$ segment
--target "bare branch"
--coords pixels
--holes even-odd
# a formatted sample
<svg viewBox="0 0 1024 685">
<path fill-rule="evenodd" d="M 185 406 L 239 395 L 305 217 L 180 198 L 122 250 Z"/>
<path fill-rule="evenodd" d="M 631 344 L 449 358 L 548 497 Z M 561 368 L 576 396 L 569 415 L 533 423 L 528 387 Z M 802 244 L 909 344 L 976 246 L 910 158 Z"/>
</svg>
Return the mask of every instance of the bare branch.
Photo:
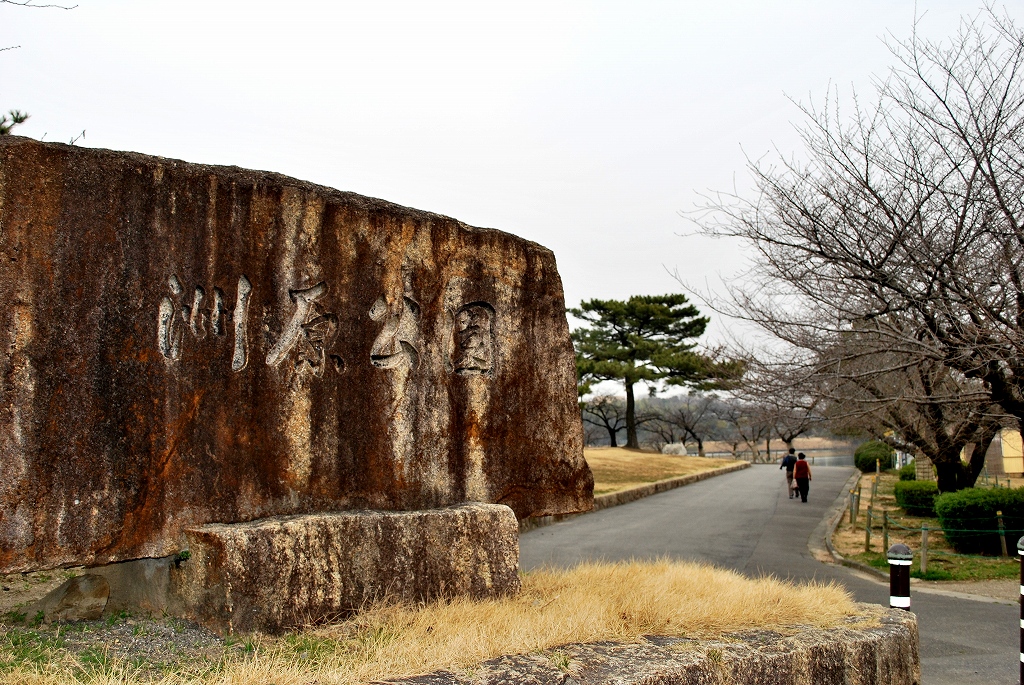
<svg viewBox="0 0 1024 685">
<path fill-rule="evenodd" d="M 77 8 L 78 5 L 71 6 L 67 6 L 55 4 L 37 4 L 31 0 L 25 0 L 21 1 L 17 0 L 0 0 L 0 4 L 9 4 L 23 7 L 38 8 L 53 8 L 67 10 L 71 10 Z"/>
</svg>

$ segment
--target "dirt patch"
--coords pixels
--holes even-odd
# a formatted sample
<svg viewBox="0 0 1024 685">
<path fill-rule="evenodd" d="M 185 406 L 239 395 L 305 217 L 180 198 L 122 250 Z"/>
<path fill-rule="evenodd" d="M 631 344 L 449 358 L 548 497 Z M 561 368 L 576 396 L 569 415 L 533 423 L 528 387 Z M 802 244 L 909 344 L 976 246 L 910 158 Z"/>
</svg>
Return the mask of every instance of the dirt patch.
<svg viewBox="0 0 1024 685">
<path fill-rule="evenodd" d="M 0 615 L 6 616 L 11 613 L 25 613 L 29 605 L 44 596 L 70 578 L 81 574 L 81 569 L 58 569 L 58 570 L 28 573 L 0 574 Z"/>
</svg>

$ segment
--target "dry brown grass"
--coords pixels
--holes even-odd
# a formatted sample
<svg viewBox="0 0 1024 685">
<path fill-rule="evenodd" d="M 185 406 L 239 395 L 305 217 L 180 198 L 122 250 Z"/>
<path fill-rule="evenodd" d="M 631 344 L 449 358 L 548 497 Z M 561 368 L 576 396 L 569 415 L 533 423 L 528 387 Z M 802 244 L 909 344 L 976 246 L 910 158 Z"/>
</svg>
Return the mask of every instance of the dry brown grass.
<svg viewBox="0 0 1024 685">
<path fill-rule="evenodd" d="M 733 459 L 704 458 L 693 456 L 678 456 L 618 448 L 585 448 L 585 457 L 594 474 L 595 482 L 595 495 L 606 494 L 666 479 L 678 477 L 709 470 L 736 463 Z"/>
<path fill-rule="evenodd" d="M 570 570 L 537 571 L 524 576 L 523 592 L 516 597 L 492 601 L 459 600 L 420 607 L 386 606 L 374 608 L 343 624 L 311 629 L 287 638 L 259 638 L 255 651 L 247 658 L 230 658 L 204 668 L 198 663 L 191 674 L 176 670 L 155 681 L 166 685 L 189 682 L 207 685 L 308 685 L 344 685 L 444 669 L 467 671 L 482 661 L 501 655 L 546 650 L 567 643 L 607 640 L 630 642 L 647 634 L 708 636 L 750 627 L 806 625 L 834 626 L 857 611 L 849 595 L 839 586 L 812 584 L 797 586 L 771 578 L 753 579 L 700 564 L 663 561 L 610 564 L 588 563 Z M 21 667 L 0 677 L 0 682 L 33 685 L 66 685 L 83 682 L 99 685 L 137 682 L 131 668 L 119 663 L 85 671 L 67 655 L 35 668 Z"/>
</svg>

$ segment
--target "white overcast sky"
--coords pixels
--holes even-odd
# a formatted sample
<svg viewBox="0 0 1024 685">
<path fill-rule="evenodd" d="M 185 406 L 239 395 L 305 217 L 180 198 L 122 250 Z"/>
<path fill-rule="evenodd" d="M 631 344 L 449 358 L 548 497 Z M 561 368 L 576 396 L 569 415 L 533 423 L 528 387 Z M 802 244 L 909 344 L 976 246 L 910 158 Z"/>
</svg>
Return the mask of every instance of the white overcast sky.
<svg viewBox="0 0 1024 685">
<path fill-rule="evenodd" d="M 979 3 L 935 0 L 784 0 L 464 2 L 396 1 L 79 0 L 75 10 L 28 9 L 0 3 L 0 47 L 21 46 L 0 53 L 0 109 L 26 109 L 32 117 L 17 133 L 63 142 L 85 130 L 81 145 L 135 151 L 192 161 L 264 169 L 446 215 L 477 226 L 494 227 L 537 241 L 555 251 L 569 306 L 590 298 L 620 298 L 681 290 L 666 270 L 677 270 L 695 285 L 733 276 L 743 263 L 736 245 L 685 235 L 693 229 L 678 213 L 694 208 L 702 191 L 748 187 L 744 153 L 757 158 L 775 147 L 787 152 L 799 149 L 791 124 L 801 118 L 788 98 L 820 101 L 831 84 L 847 95 L 853 85 L 867 94 L 872 74 L 882 74 L 892 60 L 881 39 L 889 32 L 907 37 L 917 12 L 920 33 L 934 38 L 953 34 L 962 13 L 975 14 Z M 713 337 L 720 337 L 727 322 L 714 322 Z"/>
</svg>

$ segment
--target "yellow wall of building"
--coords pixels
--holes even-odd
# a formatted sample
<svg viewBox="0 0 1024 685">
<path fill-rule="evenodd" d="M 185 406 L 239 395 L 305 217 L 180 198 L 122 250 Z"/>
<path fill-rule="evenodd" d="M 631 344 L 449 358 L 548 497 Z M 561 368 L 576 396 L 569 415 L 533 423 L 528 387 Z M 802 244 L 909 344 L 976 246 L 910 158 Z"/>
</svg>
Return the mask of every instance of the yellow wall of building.
<svg viewBox="0 0 1024 685">
<path fill-rule="evenodd" d="M 1003 429 L 1000 436 L 1001 442 L 1004 469 L 1006 473 L 1011 474 L 1024 473 L 1024 444 L 1020 432 L 1009 429 Z"/>
</svg>

